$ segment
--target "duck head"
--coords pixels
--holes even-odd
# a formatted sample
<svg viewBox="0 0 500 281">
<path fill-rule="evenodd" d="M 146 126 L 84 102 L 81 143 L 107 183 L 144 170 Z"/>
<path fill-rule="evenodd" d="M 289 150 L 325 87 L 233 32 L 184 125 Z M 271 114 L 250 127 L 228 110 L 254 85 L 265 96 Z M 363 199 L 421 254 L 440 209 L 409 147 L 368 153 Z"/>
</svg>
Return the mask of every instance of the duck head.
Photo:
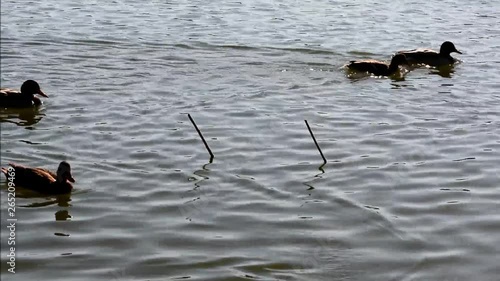
<svg viewBox="0 0 500 281">
<path fill-rule="evenodd" d="M 70 182 L 74 183 L 75 181 L 71 174 L 71 169 L 70 165 L 66 161 L 62 161 L 59 165 L 57 172 L 57 181 L 60 182 L 66 182 L 66 180 L 70 181 Z"/>
<path fill-rule="evenodd" d="M 47 98 L 49 97 L 41 90 L 39 85 L 36 81 L 32 80 L 28 80 L 24 82 L 21 87 L 21 93 L 29 95 L 33 95 L 37 94 Z"/>
<path fill-rule="evenodd" d="M 461 54 L 462 54 L 461 52 L 457 50 L 453 43 L 449 41 L 447 41 L 443 43 L 440 48 L 440 53 L 442 54 L 449 55 L 450 53 L 455 52 Z"/>
<path fill-rule="evenodd" d="M 408 62 L 406 56 L 403 54 L 396 54 L 391 60 L 391 65 L 395 65 L 400 66 L 398 65 L 408 64 Z"/>
</svg>

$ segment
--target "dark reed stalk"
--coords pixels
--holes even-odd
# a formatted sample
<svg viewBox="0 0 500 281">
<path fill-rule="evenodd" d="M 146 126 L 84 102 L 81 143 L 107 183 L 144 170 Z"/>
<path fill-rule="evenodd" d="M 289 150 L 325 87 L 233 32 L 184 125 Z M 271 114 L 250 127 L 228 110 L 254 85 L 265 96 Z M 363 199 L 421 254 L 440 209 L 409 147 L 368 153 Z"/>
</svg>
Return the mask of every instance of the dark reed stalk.
<svg viewBox="0 0 500 281">
<path fill-rule="evenodd" d="M 327 161 L 320 148 L 312 131 L 307 121 L 308 120 L 304 120 L 308 129 L 313 140 L 324 162 L 325 165 L 327 162 Z"/>
<path fill-rule="evenodd" d="M 210 161 L 211 162 L 214 157 L 214 155 L 208 145 L 200 130 L 199 129 L 190 114 L 188 114 L 188 116 L 190 120 L 194 126 L 203 142 L 206 148 L 210 155 L 211 156 Z"/>
</svg>

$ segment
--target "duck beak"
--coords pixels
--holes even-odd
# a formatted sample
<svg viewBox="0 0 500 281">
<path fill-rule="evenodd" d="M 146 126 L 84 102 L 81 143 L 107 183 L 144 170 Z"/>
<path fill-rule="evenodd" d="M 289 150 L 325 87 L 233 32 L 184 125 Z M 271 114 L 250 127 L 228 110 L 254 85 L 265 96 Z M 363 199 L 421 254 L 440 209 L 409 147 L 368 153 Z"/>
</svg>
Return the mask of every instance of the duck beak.
<svg viewBox="0 0 500 281">
<path fill-rule="evenodd" d="M 462 52 L 461 52 L 456 49 L 454 51 L 457 53 L 462 54 Z"/>
<path fill-rule="evenodd" d="M 48 98 L 48 96 L 41 90 L 40 90 L 36 93 L 46 98 Z"/>
<path fill-rule="evenodd" d="M 67 176 L 67 180 L 73 183 L 75 183 L 75 179 L 73 178 L 71 174 L 68 174 Z"/>
</svg>

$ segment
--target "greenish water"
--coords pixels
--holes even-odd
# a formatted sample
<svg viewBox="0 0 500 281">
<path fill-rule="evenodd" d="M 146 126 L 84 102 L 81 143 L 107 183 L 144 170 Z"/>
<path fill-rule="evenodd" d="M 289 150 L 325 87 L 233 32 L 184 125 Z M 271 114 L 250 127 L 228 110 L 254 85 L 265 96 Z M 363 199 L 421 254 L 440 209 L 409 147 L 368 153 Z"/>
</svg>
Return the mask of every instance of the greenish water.
<svg viewBox="0 0 500 281">
<path fill-rule="evenodd" d="M 1 2 L 1 86 L 18 88 L 25 79 L 36 79 L 50 97 L 39 110 L 1 110 L 1 167 L 10 162 L 56 169 L 61 159 L 70 162 L 77 182 L 70 197 L 42 197 L 26 193 L 17 194 L 17 274 L 7 273 L 7 182 L 1 180 L 2 276 L 6 280 L 422 280 L 499 280 L 500 183 L 500 96 L 498 6 L 495 2 L 433 1 L 401 2 L 356 1 L 212 1 L 125 1 L 56 1 L 26 2 L 17 0 Z M 464 55 L 454 55 L 462 61 L 446 74 L 423 68 L 408 73 L 403 80 L 379 78 L 348 79 L 341 67 L 350 60 L 368 58 L 387 60 L 397 50 L 424 47 L 437 49 L 444 40 L 451 40 Z M 212 162 L 186 114 L 192 114 L 216 156 Z M 329 163 L 324 166 L 304 123 L 307 118 Z"/>
</svg>

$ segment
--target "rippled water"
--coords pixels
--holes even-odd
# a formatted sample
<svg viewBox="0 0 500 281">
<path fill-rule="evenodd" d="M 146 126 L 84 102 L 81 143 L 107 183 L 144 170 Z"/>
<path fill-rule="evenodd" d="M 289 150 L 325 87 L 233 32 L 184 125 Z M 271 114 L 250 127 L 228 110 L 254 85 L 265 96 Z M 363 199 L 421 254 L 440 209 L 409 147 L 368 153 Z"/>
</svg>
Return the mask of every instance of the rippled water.
<svg viewBox="0 0 500 281">
<path fill-rule="evenodd" d="M 2 167 L 10 161 L 55 169 L 62 159 L 71 163 L 77 183 L 71 196 L 45 197 L 20 192 L 17 197 L 17 275 L 7 273 L 6 182 L 2 179 L 2 275 L 8 280 L 444 280 L 498 280 L 500 244 L 500 188 L 498 170 L 500 163 L 500 54 L 499 6 L 497 2 L 433 1 L 376 2 L 372 1 L 193 1 L 48 1 L 1 1 L 1 85 L 18 88 L 25 79 L 36 79 L 50 97 L 40 109 L 0 110 Z M 462 62 L 448 73 L 423 68 L 409 72 L 403 80 L 380 78 L 349 79 L 341 68 L 348 60 L 364 58 L 387 59 L 397 50 L 424 47 L 437 49 L 444 40 L 451 40 L 464 55 L 456 55 Z M 186 114 L 192 114 L 216 156 L 212 162 Z M 329 163 L 324 166 L 304 123 L 307 118 Z"/>
</svg>

